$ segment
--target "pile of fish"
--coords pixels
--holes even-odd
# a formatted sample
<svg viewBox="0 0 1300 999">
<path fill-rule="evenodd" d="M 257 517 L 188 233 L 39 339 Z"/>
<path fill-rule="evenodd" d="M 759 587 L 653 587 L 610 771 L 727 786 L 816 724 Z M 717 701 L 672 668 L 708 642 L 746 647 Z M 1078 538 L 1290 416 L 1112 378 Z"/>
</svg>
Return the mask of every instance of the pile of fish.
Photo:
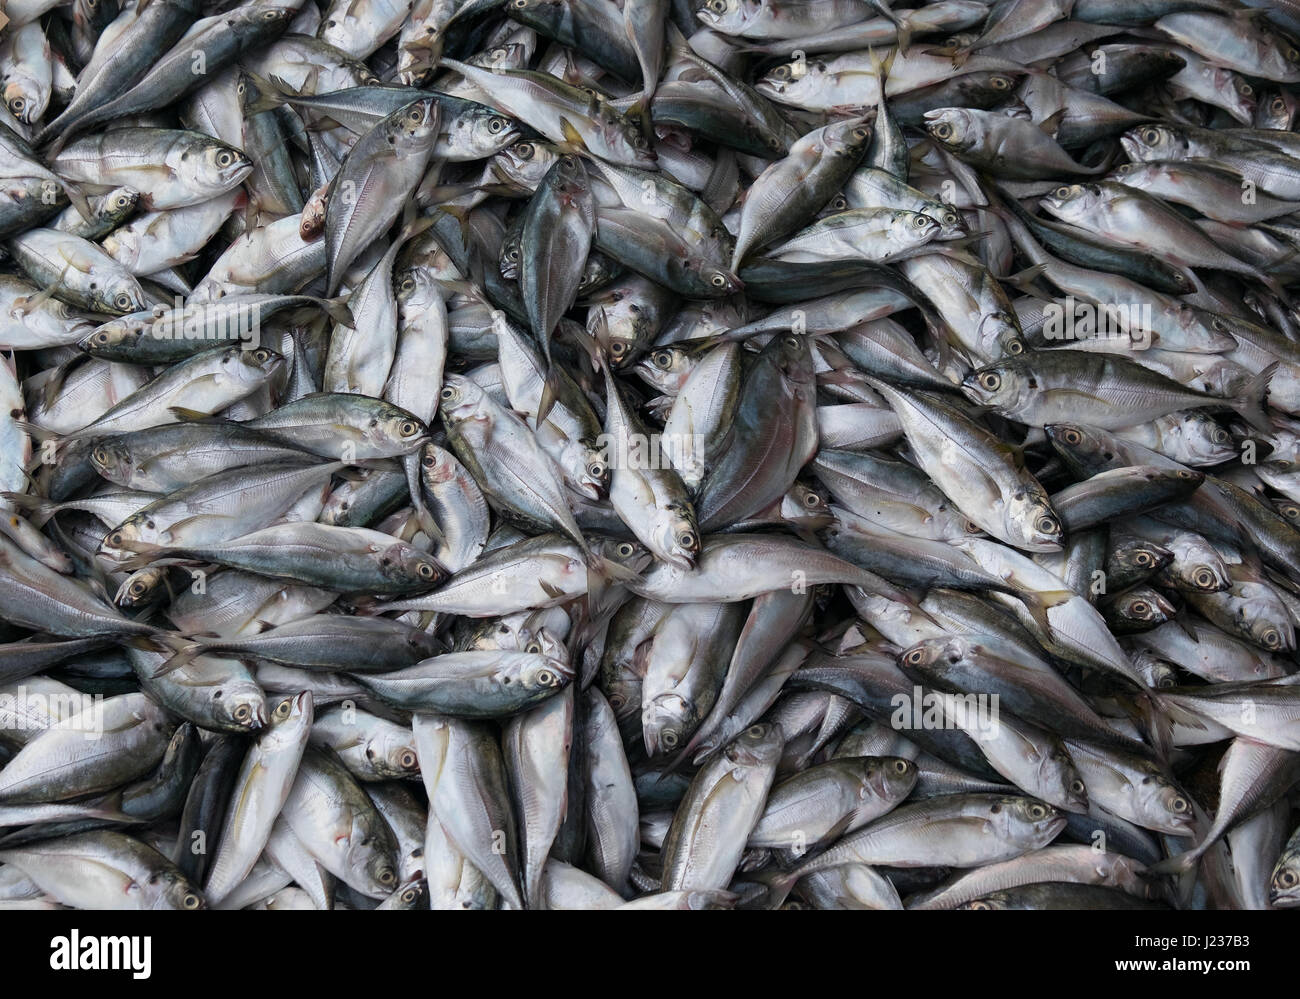
<svg viewBox="0 0 1300 999">
<path fill-rule="evenodd" d="M 1300 3 L 1288 0 L 485 0 L 6 0 L 0 51 L 0 908 L 1265 909 L 1300 905 L 1300 132 Z"/>
</svg>

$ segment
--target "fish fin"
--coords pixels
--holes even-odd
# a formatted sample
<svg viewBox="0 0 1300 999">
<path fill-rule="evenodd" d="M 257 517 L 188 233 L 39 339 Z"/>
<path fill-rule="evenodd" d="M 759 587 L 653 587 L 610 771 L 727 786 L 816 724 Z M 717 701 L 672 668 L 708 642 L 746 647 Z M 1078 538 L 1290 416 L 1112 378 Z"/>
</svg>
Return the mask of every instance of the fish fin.
<svg viewBox="0 0 1300 999">
<path fill-rule="evenodd" d="M 169 414 L 173 416 L 177 422 L 199 422 L 209 420 L 212 418 L 210 414 L 184 407 L 175 406 L 168 409 Z"/>
<path fill-rule="evenodd" d="M 1264 398 L 1267 393 L 1269 384 L 1280 363 L 1275 360 L 1249 381 L 1235 399 L 1225 399 L 1224 402 L 1255 427 L 1268 433 L 1272 433 L 1274 429 L 1264 409 Z"/>
<path fill-rule="evenodd" d="M 1019 599 L 1035 622 L 1050 636 L 1055 630 L 1048 617 L 1048 611 L 1052 608 L 1060 605 L 1077 596 L 1073 590 L 1066 590 L 1034 592 L 1017 590 L 1013 595 Z"/>
<path fill-rule="evenodd" d="M 176 649 L 171 657 L 157 666 L 151 674 L 151 678 L 156 679 L 166 675 L 186 665 L 203 653 L 205 647 L 200 642 L 185 642 Z"/>
<path fill-rule="evenodd" d="M 320 299 L 321 306 L 329 316 L 336 323 L 350 329 L 355 329 L 355 319 L 347 303 L 348 296 L 340 296 L 328 299 Z"/>
<path fill-rule="evenodd" d="M 558 375 L 555 366 L 551 364 L 547 371 L 538 405 L 538 410 L 534 426 L 539 427 L 545 422 L 557 398 Z"/>
<path fill-rule="evenodd" d="M 1030 267 L 1002 279 L 1022 291 L 1031 292 L 1033 283 L 1046 272 L 1048 266 L 1045 262 Z"/>
<path fill-rule="evenodd" d="M 1182 853 L 1159 862 L 1142 872 L 1143 876 L 1163 876 L 1167 875 L 1180 876 L 1190 872 L 1197 864 L 1204 851 L 1202 847 L 1196 847 Z"/>
<path fill-rule="evenodd" d="M 1039 130 L 1049 137 L 1055 139 L 1066 112 L 1066 108 L 1061 108 L 1056 111 L 1038 123 Z"/>
<path fill-rule="evenodd" d="M 59 504 L 39 496 L 15 492 L 0 492 L 0 498 L 9 502 L 15 506 L 23 509 L 27 514 L 27 518 L 35 528 L 41 528 L 54 514 L 58 512 Z"/>
<path fill-rule="evenodd" d="M 560 121 L 561 129 L 564 139 L 564 143 L 574 151 L 586 154 L 590 152 L 580 134 L 566 116 L 561 116 Z"/>
</svg>

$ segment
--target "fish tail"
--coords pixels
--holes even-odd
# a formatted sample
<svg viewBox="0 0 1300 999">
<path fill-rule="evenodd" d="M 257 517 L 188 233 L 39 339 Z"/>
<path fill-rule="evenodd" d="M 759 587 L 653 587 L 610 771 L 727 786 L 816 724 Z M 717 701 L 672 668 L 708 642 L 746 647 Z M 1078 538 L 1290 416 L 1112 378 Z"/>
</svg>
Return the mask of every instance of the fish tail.
<svg viewBox="0 0 1300 999">
<path fill-rule="evenodd" d="M 1257 429 L 1272 433 L 1273 427 L 1264 409 L 1264 402 L 1270 382 L 1280 363 L 1275 361 L 1251 379 L 1235 399 L 1223 401 Z"/>
</svg>

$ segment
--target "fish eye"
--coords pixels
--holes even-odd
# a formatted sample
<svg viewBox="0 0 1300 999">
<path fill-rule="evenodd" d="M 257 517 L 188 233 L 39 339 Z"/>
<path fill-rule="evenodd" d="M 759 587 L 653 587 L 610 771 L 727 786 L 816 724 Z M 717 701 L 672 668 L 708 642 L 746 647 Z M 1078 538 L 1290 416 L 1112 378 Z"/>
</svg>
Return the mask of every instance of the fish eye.
<svg viewBox="0 0 1300 999">
<path fill-rule="evenodd" d="M 1047 815 L 1047 811 L 1045 807 L 1036 803 L 1029 806 L 1027 813 L 1032 820 L 1039 820 L 1043 818 Z"/>
<path fill-rule="evenodd" d="M 1160 131 L 1154 127 L 1149 126 L 1141 130 L 1140 135 L 1143 142 L 1149 145 L 1154 145 L 1160 140 Z"/>
<path fill-rule="evenodd" d="M 456 390 L 450 386 L 445 386 L 440 392 L 440 398 L 446 401 L 449 401 L 455 398 Z"/>
<path fill-rule="evenodd" d="M 114 203 L 117 208 L 126 208 L 131 202 L 131 200 L 128 196 L 123 194 L 116 198 Z"/>
<path fill-rule="evenodd" d="M 281 15 L 280 11 L 274 9 L 270 9 L 263 13 L 263 19 L 269 21 L 278 19 Z"/>
<path fill-rule="evenodd" d="M 816 493 L 810 490 L 804 495 L 804 504 L 809 507 L 815 507 L 821 505 L 821 497 Z"/>
<path fill-rule="evenodd" d="M 1211 435 L 1212 439 L 1215 443 L 1222 444 L 1227 443 L 1229 439 L 1229 436 L 1227 432 L 1221 428 L 1215 428 Z"/>
<path fill-rule="evenodd" d="M 115 297 L 114 302 L 117 308 L 124 310 L 129 310 L 133 305 L 133 301 L 130 295 L 125 293 L 121 293 Z"/>
<path fill-rule="evenodd" d="M 403 902 L 410 903 L 414 901 L 418 896 L 418 888 L 412 887 L 405 890 L 400 897 Z M 526 2 L 526 0 L 521 0 L 521 2 Z"/>
<path fill-rule="evenodd" d="M 1134 602 L 1129 609 L 1131 613 L 1140 617 L 1145 617 L 1150 613 L 1151 609 L 1149 605 L 1144 601 L 1139 600 Z"/>
<path fill-rule="evenodd" d="M 798 349 L 800 345 L 800 338 L 794 335 L 789 335 L 784 338 L 784 344 L 787 348 L 794 349 Z"/>
<path fill-rule="evenodd" d="M 1153 556 L 1149 553 L 1145 551 L 1139 551 L 1134 557 L 1134 563 L 1140 567 L 1150 566 L 1153 562 Z"/>
<path fill-rule="evenodd" d="M 1062 432 L 1061 437 L 1067 444 L 1074 445 L 1079 445 L 1082 441 L 1082 435 L 1078 430 L 1072 429 L 1068 429 Z"/>
<path fill-rule="evenodd" d="M 417 568 L 417 573 L 421 578 L 430 579 L 436 575 L 436 570 L 434 566 L 427 562 L 421 562 Z"/>
<path fill-rule="evenodd" d="M 990 904 L 982 900 L 975 900 L 967 903 L 966 908 L 973 911 L 994 911 L 994 907 Z"/>
<path fill-rule="evenodd" d="M 930 221 L 926 215 L 917 215 L 913 222 L 914 226 L 919 229 L 924 229 L 929 225 Z"/>
<path fill-rule="evenodd" d="M 549 670 L 544 669 L 537 672 L 537 681 L 540 686 L 550 686 L 556 682 L 557 678 L 555 674 Z"/>
<path fill-rule="evenodd" d="M 625 558 L 629 558 L 633 555 L 635 550 L 633 546 L 629 543 L 624 542 L 617 547 L 617 552 L 620 557 Z"/>
<path fill-rule="evenodd" d="M 856 127 L 851 131 L 851 136 L 856 139 L 863 140 L 868 139 L 871 133 L 869 128 L 865 125 Z"/>
<path fill-rule="evenodd" d="M 674 730 L 668 729 L 661 733 L 660 740 L 667 749 L 673 749 L 676 745 L 678 741 L 678 735 Z"/>
<path fill-rule="evenodd" d="M 229 167 L 234 161 L 234 155 L 228 150 L 223 149 L 217 152 L 215 159 L 218 166 L 223 167 Z"/>
<path fill-rule="evenodd" d="M 137 580 L 129 587 L 129 591 L 132 595 L 139 596 L 146 592 L 147 588 L 146 584 L 142 581 Z"/>
<path fill-rule="evenodd" d="M 415 289 L 415 282 L 413 278 L 408 276 L 402 281 L 399 292 L 408 294 Z"/>
<path fill-rule="evenodd" d="M 789 65 L 781 65 L 776 67 L 772 70 L 770 75 L 774 78 L 781 81 L 791 78 L 792 70 Z"/>
<path fill-rule="evenodd" d="M 27 103 L 24 98 L 20 96 L 14 96 L 9 103 L 10 109 L 16 114 L 21 113 Z"/>
<path fill-rule="evenodd" d="M 420 431 L 418 426 L 413 420 L 402 420 L 398 426 L 399 435 L 403 437 L 410 437 L 415 435 Z"/>
<path fill-rule="evenodd" d="M 921 649 L 913 649 L 904 656 L 904 661 L 911 665 L 921 665 L 925 660 L 925 651 Z"/>
<path fill-rule="evenodd" d="M 1198 588 L 1209 589 L 1216 585 L 1217 581 L 1212 571 L 1207 568 L 1200 568 L 1193 574 L 1192 581 Z"/>
<path fill-rule="evenodd" d="M 425 118 L 425 113 L 423 107 L 417 104 L 408 111 L 406 117 L 413 124 L 419 125 Z"/>
<path fill-rule="evenodd" d="M 1275 629 L 1270 628 L 1261 635 L 1261 640 L 1266 647 L 1271 648 L 1275 648 L 1281 646 L 1281 634 Z"/>
<path fill-rule="evenodd" d="M 198 909 L 201 905 L 201 900 L 198 895 L 191 892 L 185 894 L 182 900 L 182 904 L 185 909 L 192 910 Z"/>
<path fill-rule="evenodd" d="M 994 89 L 1001 90 L 1005 90 L 1010 88 L 1013 82 L 1010 78 L 1001 76 L 995 76 L 991 78 L 990 84 Z"/>
<path fill-rule="evenodd" d="M 278 704 L 273 713 L 273 717 L 277 720 L 283 720 L 289 717 L 292 709 L 292 699 L 286 698 Z"/>
<path fill-rule="evenodd" d="M 260 364 L 268 362 L 271 358 L 271 354 L 267 349 L 259 348 L 258 350 L 254 351 L 253 356 L 254 361 Z"/>
<path fill-rule="evenodd" d="M 383 868 L 377 876 L 377 880 L 382 884 L 387 885 L 394 883 L 396 879 L 394 872 L 388 868 Z"/>
<path fill-rule="evenodd" d="M 1001 385 L 1001 378 L 996 372 L 984 372 L 978 376 L 978 380 L 981 386 L 989 391 L 997 391 Z"/>
<path fill-rule="evenodd" d="M 516 154 L 522 159 L 527 160 L 533 157 L 535 149 L 532 143 L 526 142 L 520 142 L 515 145 L 514 150 Z"/>
<path fill-rule="evenodd" d="M 111 339 L 110 335 L 106 330 L 97 334 L 94 339 L 98 344 L 108 344 Z"/>
<path fill-rule="evenodd" d="M 726 4 L 725 0 L 709 0 L 707 5 L 709 10 L 717 14 L 725 13 L 726 9 Z"/>
<path fill-rule="evenodd" d="M 934 136 L 941 141 L 945 141 L 951 138 L 953 134 L 953 129 L 950 123 L 944 122 L 940 122 L 932 127 L 931 131 Z"/>
<path fill-rule="evenodd" d="M 109 535 L 108 541 L 111 546 L 116 547 L 120 547 L 123 540 L 123 535 L 121 531 L 115 531 Z"/>
<path fill-rule="evenodd" d="M 1183 796 L 1179 795 L 1173 798 L 1170 803 L 1171 809 L 1177 813 L 1184 813 L 1190 810 L 1190 803 Z"/>
<path fill-rule="evenodd" d="M 654 354 L 651 361 L 658 367 L 662 369 L 667 370 L 672 367 L 673 359 L 672 353 L 668 351 L 659 351 Z"/>
<path fill-rule="evenodd" d="M 1272 100 L 1270 107 L 1274 114 L 1280 114 L 1284 113 L 1286 109 L 1286 105 L 1285 101 L 1281 96 L 1277 96 Z"/>
<path fill-rule="evenodd" d="M 1285 54 L 1285 58 L 1289 61 L 1295 62 L 1296 61 L 1300 61 L 1300 51 L 1298 51 L 1294 48 L 1289 48 Z"/>
<path fill-rule="evenodd" d="M 426 453 L 422 459 L 422 465 L 427 468 L 435 467 L 437 463 L 437 459 L 435 455 L 431 453 Z"/>
<path fill-rule="evenodd" d="M 728 282 L 726 276 L 720 273 L 715 273 L 710 279 L 710 283 L 713 287 L 722 288 L 726 286 Z"/>
<path fill-rule="evenodd" d="M 626 353 L 628 349 L 628 345 L 622 341 L 616 341 L 611 344 L 610 349 L 611 353 L 618 357 L 620 357 Z"/>
<path fill-rule="evenodd" d="M 749 738 L 754 739 L 762 738 L 766 734 L 764 726 L 760 725 L 752 725 L 746 732 L 746 734 Z"/>
<path fill-rule="evenodd" d="M 593 462 L 588 466 L 587 471 L 590 476 L 598 479 L 603 477 L 605 473 L 605 468 L 603 464 L 599 462 Z"/>
<path fill-rule="evenodd" d="M 894 766 L 895 772 L 902 774 L 906 773 L 909 768 L 908 762 L 901 759 L 895 761 Z"/>
<path fill-rule="evenodd" d="M 1047 534 L 1054 534 L 1059 531 L 1059 526 L 1055 518 L 1045 515 L 1038 518 L 1036 525 L 1037 529 L 1042 533 Z"/>
<path fill-rule="evenodd" d="M 400 755 L 398 761 L 399 765 L 404 769 L 413 769 L 417 763 L 417 758 L 415 753 L 407 748 Z"/>
<path fill-rule="evenodd" d="M 693 550 L 697 545 L 697 539 L 694 533 L 690 531 L 684 531 L 678 537 L 678 543 L 683 549 Z"/>
<path fill-rule="evenodd" d="M 233 709 L 232 716 L 236 722 L 243 723 L 249 720 L 251 716 L 251 709 L 247 704 L 242 704 Z"/>
<path fill-rule="evenodd" d="M 1277 880 L 1279 885 L 1284 888 L 1290 888 L 1295 886 L 1300 877 L 1295 871 L 1284 869 L 1279 874 Z"/>
<path fill-rule="evenodd" d="M 1014 356 L 1024 353 L 1025 348 L 1022 342 L 1017 339 L 1013 339 L 1006 344 L 1006 352 Z"/>
<path fill-rule="evenodd" d="M 494 117 L 489 120 L 488 127 L 489 131 L 494 134 L 502 132 L 507 126 L 507 122 L 504 118 Z"/>
<path fill-rule="evenodd" d="M 540 643 L 531 640 L 525 647 L 524 651 L 529 654 L 540 654 L 542 650 Z"/>
</svg>

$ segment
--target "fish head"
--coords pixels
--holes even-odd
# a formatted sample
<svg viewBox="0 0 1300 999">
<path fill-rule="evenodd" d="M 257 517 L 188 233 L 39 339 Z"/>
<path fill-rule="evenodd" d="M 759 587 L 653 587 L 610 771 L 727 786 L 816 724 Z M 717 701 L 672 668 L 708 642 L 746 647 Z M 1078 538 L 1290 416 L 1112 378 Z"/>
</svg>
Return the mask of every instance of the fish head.
<svg viewBox="0 0 1300 999">
<path fill-rule="evenodd" d="M 261 386 L 284 367 L 288 360 L 284 355 L 267 347 L 260 346 L 255 348 L 240 346 L 233 346 L 226 349 L 221 359 L 221 367 L 236 383 L 255 386 Z"/>
<path fill-rule="evenodd" d="M 534 191 L 559 156 L 559 152 L 553 145 L 530 139 L 515 142 L 495 155 L 490 165 L 490 172 L 497 178 L 521 193 Z"/>
<path fill-rule="evenodd" d="M 678 694 L 670 692 L 658 695 L 643 709 L 641 718 L 644 742 L 647 754 L 652 757 L 662 754 L 671 754 L 679 748 L 699 720 L 699 715 L 695 705 L 688 699 Z"/>
<path fill-rule="evenodd" d="M 732 740 L 723 751 L 723 755 L 734 765 L 752 767 L 775 767 L 781 756 L 785 746 L 785 735 L 780 723 L 758 723 L 750 726 Z"/>
<path fill-rule="evenodd" d="M 519 126 L 515 121 L 488 108 L 482 108 L 467 114 L 462 114 L 442 124 L 443 131 L 440 137 L 440 153 L 459 160 L 474 160 L 494 155 L 516 141 L 520 136 Z"/>
<path fill-rule="evenodd" d="M 875 798 L 897 802 L 906 798 L 916 784 L 919 774 L 917 766 L 913 761 L 900 757 L 885 756 L 869 758 L 864 768 L 858 795 L 860 801 Z"/>
<path fill-rule="evenodd" d="M 660 559 L 680 569 L 687 570 L 693 568 L 699 555 L 700 541 L 693 504 L 687 503 L 670 502 L 663 506 L 661 514 L 655 518 L 649 530 L 652 548 Z"/>
<path fill-rule="evenodd" d="M 167 591 L 166 583 L 168 575 L 168 568 L 164 566 L 150 566 L 132 573 L 121 585 L 115 593 L 114 602 L 118 607 L 125 609 L 134 609 L 142 607 L 163 596 Z"/>
<path fill-rule="evenodd" d="M 97 442 L 90 452 L 90 460 L 95 469 L 102 477 L 115 484 L 128 487 L 135 471 L 136 464 L 126 442 L 109 438 Z"/>
<path fill-rule="evenodd" d="M 1059 551 L 1063 544 L 1064 532 L 1059 518 L 1052 507 L 1047 496 L 1035 482 L 1018 488 L 1008 496 L 1004 512 L 1004 525 L 1014 544 L 1023 550 L 1033 552 Z"/>
<path fill-rule="evenodd" d="M 1136 161 L 1149 161 L 1176 160 L 1185 158 L 1188 148 L 1188 141 L 1172 128 L 1164 125 L 1148 124 L 1133 129 L 1123 134 L 1120 139 L 1121 144 L 1130 159 Z"/>
<path fill-rule="evenodd" d="M 50 93 L 38 86 L 24 75 L 13 74 L 6 80 L 3 90 L 3 99 L 6 107 L 14 117 L 25 124 L 31 124 L 39 119 L 44 113 L 48 104 Z"/>
<path fill-rule="evenodd" d="M 166 909 L 199 910 L 207 908 L 206 901 L 200 891 L 181 874 L 167 871 L 157 874 L 158 898 L 155 908 Z"/>
<path fill-rule="evenodd" d="M 750 0 L 700 0 L 694 6 L 695 16 L 705 25 L 724 34 L 734 34 L 743 29 L 756 12 L 759 5 Z"/>
<path fill-rule="evenodd" d="M 924 115 L 924 126 L 929 134 L 938 142 L 951 149 L 960 150 L 978 139 L 980 132 L 973 114 L 970 110 L 962 108 L 943 108 L 927 111 Z"/>
<path fill-rule="evenodd" d="M 154 312 L 148 311 L 124 316 L 110 321 L 97 327 L 79 343 L 80 348 L 93 356 L 125 355 L 143 338 L 147 331 L 152 329 L 156 317 Z"/>
<path fill-rule="evenodd" d="M 1004 362 L 991 364 L 968 374 L 963 380 L 961 387 L 963 392 L 972 402 L 1007 412 L 1014 412 L 1033 399 L 1038 389 L 1038 382 L 1027 365 L 1009 360 Z"/>
<path fill-rule="evenodd" d="M 96 554 L 100 557 L 112 561 L 121 561 L 142 550 L 141 545 L 153 546 L 163 543 L 160 539 L 162 535 L 157 529 L 156 522 L 149 513 L 137 512 L 106 534 Z"/>
<path fill-rule="evenodd" d="M 871 140 L 873 130 L 867 118 L 860 116 L 838 121 L 824 127 L 822 131 L 822 140 L 826 153 L 830 155 L 857 160 L 864 154 Z"/>
<path fill-rule="evenodd" d="M 1077 183 L 1059 186 L 1040 200 L 1040 205 L 1051 214 L 1067 222 L 1075 222 L 1092 218 L 1107 197 L 1100 185 L 1085 183 Z"/>
<path fill-rule="evenodd" d="M 1300 855 L 1294 852 L 1288 852 L 1279 860 L 1270 880 L 1269 889 L 1269 903 L 1279 909 L 1300 906 Z"/>
<path fill-rule="evenodd" d="M 308 689 L 299 693 L 283 697 L 271 708 L 268 703 L 269 717 L 258 738 L 258 745 L 268 753 L 279 752 L 304 741 L 314 719 L 314 702 L 312 694 Z"/>
<path fill-rule="evenodd" d="M 1191 835 L 1195 821 L 1195 811 L 1190 797 L 1178 787 L 1160 774 L 1158 770 L 1153 767 L 1148 770 L 1138 785 L 1137 808 L 1144 820 L 1141 824 L 1148 829 L 1178 836 Z"/>
<path fill-rule="evenodd" d="M 684 383 L 698 360 L 687 351 L 672 345 L 655 349 L 637 363 L 635 371 L 645 381 L 660 391 L 676 394 Z"/>
<path fill-rule="evenodd" d="M 254 732 L 268 724 L 269 718 L 266 696 L 258 684 L 252 681 L 235 681 L 220 685 L 211 692 L 212 712 L 231 731 Z"/>
<path fill-rule="evenodd" d="M 648 567 L 653 559 L 650 551 L 640 544 L 629 539 L 601 538 L 588 540 L 592 549 L 603 558 L 638 574 Z"/>
<path fill-rule="evenodd" d="M 956 665 L 965 658 L 969 650 L 968 642 L 960 636 L 953 635 L 936 638 L 925 639 L 902 651 L 897 657 L 899 668 L 910 677 L 929 676 L 937 671 L 941 672 L 945 665 Z"/>
<path fill-rule="evenodd" d="M 1116 598 L 1115 610 L 1124 620 L 1154 627 L 1171 620 L 1178 611 L 1171 602 L 1156 590 L 1143 586 L 1130 591 Z"/>
<path fill-rule="evenodd" d="M 1125 576 L 1139 574 L 1152 575 L 1171 564 L 1174 556 L 1170 550 L 1145 539 L 1134 538 L 1125 540 L 1115 547 L 1109 557 L 1108 561 L 1120 568 Z"/>
<path fill-rule="evenodd" d="M 381 574 L 393 581 L 423 588 L 431 588 L 447 578 L 448 572 L 434 557 L 404 542 L 399 542 L 390 546 L 380 555 L 379 564 Z"/>
<path fill-rule="evenodd" d="M 408 453 L 414 450 L 428 439 L 428 429 L 422 420 L 398 406 L 385 406 L 381 414 L 366 430 L 367 439 L 372 443 L 383 448 L 400 450 L 401 453 Z"/>
<path fill-rule="evenodd" d="M 391 735 L 386 731 L 379 739 L 370 741 L 366 744 L 365 753 L 367 759 L 377 772 L 390 779 L 402 779 L 418 774 L 419 764 L 416 750 L 412 740 Z"/>
<path fill-rule="evenodd" d="M 445 420 L 456 423 L 473 418 L 484 404 L 487 394 L 474 380 L 461 375 L 449 373 L 444 375 L 444 381 L 439 393 L 439 411 Z"/>
<path fill-rule="evenodd" d="M 897 238 L 900 243 L 906 246 L 916 246 L 921 245 L 941 235 L 944 228 L 938 220 L 924 213 L 901 210 L 893 213 L 891 231 Z"/>
<path fill-rule="evenodd" d="M 1049 424 L 1043 428 L 1047 437 L 1059 454 L 1072 466 L 1087 470 L 1088 475 L 1109 467 L 1114 459 L 1108 434 L 1083 425 L 1065 424 Z"/>
<path fill-rule="evenodd" d="M 1045 754 L 1040 762 L 1039 775 L 1043 783 L 1063 789 L 1063 800 L 1068 811 L 1078 814 L 1086 813 L 1088 809 L 1088 799 L 1086 787 L 1071 756 L 1061 743 L 1054 741 L 1049 751 Z"/>
<path fill-rule="evenodd" d="M 438 105 L 432 97 L 419 99 L 389 115 L 384 124 L 390 149 L 398 156 L 426 151 L 432 148 L 438 136 L 440 117 Z"/>
<path fill-rule="evenodd" d="M 1067 820 L 1057 808 L 1045 802 L 1030 797 L 1003 797 L 989 806 L 991 825 L 1009 841 L 1019 843 L 1036 843 L 1042 845 L 1054 838 L 1065 827 Z"/>
<path fill-rule="evenodd" d="M 178 157 L 179 162 L 170 164 L 184 182 L 195 190 L 226 191 L 243 182 L 252 171 L 253 165 L 251 158 L 242 151 L 213 139 L 207 139 L 200 148 L 187 148 L 181 151 Z"/>
</svg>

